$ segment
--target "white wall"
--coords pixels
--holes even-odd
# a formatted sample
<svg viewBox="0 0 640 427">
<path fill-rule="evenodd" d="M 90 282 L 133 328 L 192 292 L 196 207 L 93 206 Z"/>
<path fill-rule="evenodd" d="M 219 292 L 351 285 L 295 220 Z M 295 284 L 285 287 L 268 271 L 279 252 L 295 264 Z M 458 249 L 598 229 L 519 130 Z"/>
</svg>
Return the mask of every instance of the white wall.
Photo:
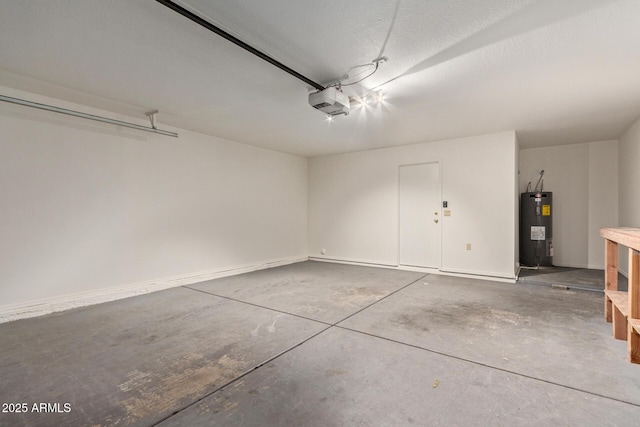
<svg viewBox="0 0 640 427">
<path fill-rule="evenodd" d="M 617 227 L 619 214 L 618 207 L 619 198 L 618 189 L 618 141 L 589 142 L 589 174 L 588 191 L 589 197 L 588 220 L 588 268 L 605 269 L 605 246 L 604 239 L 598 234 L 601 227 Z"/>
<path fill-rule="evenodd" d="M 178 139 L 112 126 L 0 102 L 0 306 L 16 304 L 171 277 L 178 277 L 307 256 L 307 191 L 308 161 L 303 158 L 257 148 L 178 129 Z M 140 121 L 9 89 L 2 88 L 3 94 L 130 121 Z"/>
<path fill-rule="evenodd" d="M 520 152 L 519 143 L 517 139 L 517 135 L 515 135 L 516 143 L 514 157 L 514 164 L 518 166 L 518 171 L 514 177 L 514 198 L 515 202 L 514 209 L 514 215 L 515 219 L 514 224 L 514 234 L 515 238 L 514 257 L 514 265 L 520 266 L 520 258 L 519 254 L 520 248 L 519 222 L 520 214 L 520 199 L 519 178 Z"/>
<path fill-rule="evenodd" d="M 619 142 L 619 225 L 622 227 L 629 227 L 640 228 L 640 123 L 639 119 L 624 133 Z M 627 274 L 628 271 L 628 259 L 627 250 L 620 250 L 620 270 Z"/>
<path fill-rule="evenodd" d="M 618 217 L 617 172 L 618 168 L 618 145 L 616 140 L 528 149 L 520 150 L 520 191 L 524 192 L 530 180 L 535 188 L 540 171 L 544 170 L 544 189 L 553 193 L 553 213 L 554 265 L 585 268 L 604 268 L 604 243 L 599 234 L 599 227 L 617 227 Z"/>
<path fill-rule="evenodd" d="M 516 201 L 517 146 L 514 131 L 496 134 L 315 158 L 309 161 L 309 253 L 311 257 L 391 265 L 398 265 L 398 165 L 439 161 L 441 166 L 442 197 L 449 202 L 450 217 L 442 217 L 442 270 L 454 272 L 513 278 L 515 270 L 516 218 L 514 205 Z M 472 243 L 472 251 L 466 251 L 466 243 Z M 326 255 L 321 254 L 321 249 L 326 249 Z"/>
</svg>

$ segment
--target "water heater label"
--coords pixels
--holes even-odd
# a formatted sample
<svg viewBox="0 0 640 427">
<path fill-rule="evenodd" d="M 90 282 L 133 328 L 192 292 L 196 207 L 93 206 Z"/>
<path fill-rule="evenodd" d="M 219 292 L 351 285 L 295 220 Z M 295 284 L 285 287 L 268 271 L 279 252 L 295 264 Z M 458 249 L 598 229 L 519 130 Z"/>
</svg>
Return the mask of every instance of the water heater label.
<svg viewBox="0 0 640 427">
<path fill-rule="evenodd" d="M 531 226 L 531 240 L 538 241 L 544 241 L 545 239 L 545 226 Z"/>
<path fill-rule="evenodd" d="M 551 206 L 549 205 L 542 205 L 542 216 L 550 216 L 551 214 Z"/>
</svg>

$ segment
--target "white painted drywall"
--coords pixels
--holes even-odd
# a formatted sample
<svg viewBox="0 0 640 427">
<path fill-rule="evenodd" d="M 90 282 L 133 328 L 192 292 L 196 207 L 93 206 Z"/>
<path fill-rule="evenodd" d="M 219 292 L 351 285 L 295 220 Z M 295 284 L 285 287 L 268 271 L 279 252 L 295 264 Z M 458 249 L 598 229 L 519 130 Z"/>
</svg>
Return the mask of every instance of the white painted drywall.
<svg viewBox="0 0 640 427">
<path fill-rule="evenodd" d="M 180 138 L 176 139 L 0 102 L 0 306 L 10 305 L 173 277 L 177 277 L 307 256 L 307 159 L 240 144 L 179 129 Z M 3 94 L 149 125 L 146 119 L 117 117 L 112 114 L 2 87 Z"/>
<path fill-rule="evenodd" d="M 589 197 L 588 220 L 588 268 L 605 269 L 605 246 L 604 239 L 598 234 L 601 227 L 618 227 L 618 141 L 603 141 L 588 143 L 589 153 L 589 162 L 588 169 L 589 173 L 588 192 Z"/>
<path fill-rule="evenodd" d="M 640 228 L 640 122 L 638 119 L 623 135 L 619 141 L 619 226 Z M 628 259 L 627 250 L 620 250 L 620 270 L 628 275 Z"/>
<path fill-rule="evenodd" d="M 586 267 L 588 252 L 588 146 L 584 144 L 568 145 L 522 150 L 520 158 L 520 192 L 526 191 L 528 182 L 532 182 L 531 188 L 535 188 L 541 170 L 545 171 L 543 178 L 543 189 L 553 193 L 552 217 L 553 224 L 554 264 L 561 266 Z"/>
<path fill-rule="evenodd" d="M 617 226 L 617 140 L 605 141 L 537 148 L 520 150 L 520 191 L 524 193 L 530 180 L 535 188 L 540 171 L 544 170 L 544 189 L 553 193 L 553 216 L 554 264 L 560 266 L 587 268 L 604 268 L 603 243 L 598 231 L 600 227 Z"/>
<path fill-rule="evenodd" d="M 441 166 L 442 196 L 449 203 L 450 217 L 442 217 L 442 270 L 454 272 L 513 278 L 515 271 L 515 220 L 517 151 L 514 131 L 495 134 L 315 158 L 309 160 L 309 255 L 312 257 L 390 265 L 398 265 L 398 165 L 439 161 Z M 466 251 L 466 243 L 471 243 L 472 250 Z"/>
<path fill-rule="evenodd" d="M 519 252 L 520 250 L 519 221 L 520 213 L 520 190 L 519 186 L 520 172 L 519 168 L 520 162 L 520 148 L 518 139 L 516 133 L 515 138 L 515 143 L 514 164 L 517 166 L 518 170 L 514 178 L 514 198 L 515 202 L 514 207 L 514 216 L 516 219 L 514 222 L 514 234 L 515 238 L 514 257 L 514 265 L 518 267 L 520 266 Z"/>
</svg>

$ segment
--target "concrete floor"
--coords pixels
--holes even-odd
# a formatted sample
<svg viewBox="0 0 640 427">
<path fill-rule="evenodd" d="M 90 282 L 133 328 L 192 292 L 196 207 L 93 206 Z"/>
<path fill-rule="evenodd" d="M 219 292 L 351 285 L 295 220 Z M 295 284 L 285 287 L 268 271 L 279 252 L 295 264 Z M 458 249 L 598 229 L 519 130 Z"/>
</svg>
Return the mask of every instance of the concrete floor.
<svg viewBox="0 0 640 427">
<path fill-rule="evenodd" d="M 611 325 L 603 321 L 603 298 L 596 293 L 448 277 L 395 270 L 312 262 L 303 263 L 215 280 L 37 318 L 0 324 L 0 403 L 27 403 L 27 414 L 0 412 L 0 425 L 105 425 L 173 426 L 244 425 L 248 426 L 443 425 L 637 425 L 640 418 L 640 366 L 626 362 L 626 343 L 612 339 Z M 35 412 L 32 404 L 49 403 L 48 412 Z"/>
</svg>

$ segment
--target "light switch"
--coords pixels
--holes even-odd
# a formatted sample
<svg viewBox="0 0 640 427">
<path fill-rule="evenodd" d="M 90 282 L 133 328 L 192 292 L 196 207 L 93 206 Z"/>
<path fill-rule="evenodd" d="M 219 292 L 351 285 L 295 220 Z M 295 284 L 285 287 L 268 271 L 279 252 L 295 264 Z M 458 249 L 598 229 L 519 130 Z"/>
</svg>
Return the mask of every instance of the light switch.
<svg viewBox="0 0 640 427">
<path fill-rule="evenodd" d="M 449 210 L 444 210 L 444 216 L 451 216 L 451 211 Z"/>
</svg>

